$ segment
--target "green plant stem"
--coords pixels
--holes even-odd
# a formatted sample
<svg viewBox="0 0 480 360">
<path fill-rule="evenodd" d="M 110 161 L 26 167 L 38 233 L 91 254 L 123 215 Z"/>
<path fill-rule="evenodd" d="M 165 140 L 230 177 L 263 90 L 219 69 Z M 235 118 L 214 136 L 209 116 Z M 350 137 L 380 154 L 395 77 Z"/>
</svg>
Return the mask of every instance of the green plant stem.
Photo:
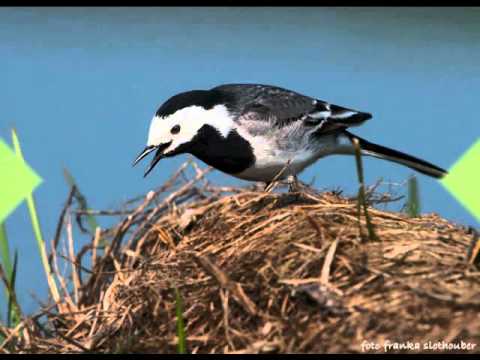
<svg viewBox="0 0 480 360">
<path fill-rule="evenodd" d="M 11 282 L 9 281 L 5 272 L 2 266 L 0 264 L 0 278 L 2 282 L 3 282 L 8 293 L 8 310 L 14 313 L 13 321 L 18 321 L 21 317 L 21 310 L 17 300 L 15 292 L 12 286 L 12 282 L 14 286 L 14 280 Z M 15 264 L 13 272 L 13 280 L 16 273 L 16 258 L 15 260 Z M 8 322 L 10 322 L 10 316 L 8 316 Z"/>
<path fill-rule="evenodd" d="M 37 243 L 41 259 L 47 279 L 50 291 L 55 302 L 58 303 L 60 300 L 60 296 L 55 281 L 53 277 L 51 268 L 48 260 L 46 248 L 39 221 L 39 219 L 33 194 L 29 194 L 26 199 L 29 212 L 34 233 Z M 12 139 L 15 151 L 17 155 L 23 160 L 24 160 L 19 141 L 15 130 L 12 128 Z"/>
<path fill-rule="evenodd" d="M 420 204 L 418 186 L 417 178 L 415 176 L 411 176 L 408 182 L 408 191 L 407 214 L 411 217 L 418 217 L 420 213 Z"/>
<path fill-rule="evenodd" d="M 7 274 L 7 277 L 10 278 L 12 271 L 12 264 L 10 259 L 10 255 L 9 246 L 6 228 L 5 223 L 0 223 L 0 250 L 3 266 Z"/>
<path fill-rule="evenodd" d="M 5 223 L 0 223 L 0 250 L 2 261 L 3 267 L 5 270 L 5 276 L 9 286 L 5 286 L 5 296 L 8 300 L 7 311 L 7 326 L 9 327 L 17 325 L 21 317 L 21 313 L 19 312 L 19 308 L 13 305 L 14 301 L 13 302 L 14 294 L 10 293 L 15 291 L 16 268 L 17 262 L 17 254 L 15 253 L 14 263 L 13 267 L 10 259 L 10 255 L 8 238 Z"/>
<path fill-rule="evenodd" d="M 367 207 L 365 190 L 363 170 L 363 166 L 361 156 L 361 149 L 358 141 L 355 137 L 352 141 L 355 149 L 355 155 L 357 171 L 359 184 L 358 199 L 357 206 L 359 217 L 359 225 L 360 221 L 361 208 L 363 207 L 363 211 L 366 221 L 369 239 L 372 240 L 376 240 L 377 238 L 368 211 Z"/>
<path fill-rule="evenodd" d="M 10 327 L 15 327 L 20 322 L 21 316 L 20 308 L 17 302 L 16 292 L 15 287 L 17 270 L 18 260 L 18 254 L 15 250 L 14 258 L 13 269 L 11 274 L 8 280 L 10 284 L 10 289 L 12 292 L 9 297 L 7 308 L 7 325 Z"/>
<path fill-rule="evenodd" d="M 176 304 L 176 318 L 177 334 L 178 340 L 177 349 L 178 353 L 183 354 L 187 352 L 186 342 L 186 338 L 184 322 L 183 315 L 183 304 L 181 296 L 177 288 L 175 288 Z"/>
</svg>

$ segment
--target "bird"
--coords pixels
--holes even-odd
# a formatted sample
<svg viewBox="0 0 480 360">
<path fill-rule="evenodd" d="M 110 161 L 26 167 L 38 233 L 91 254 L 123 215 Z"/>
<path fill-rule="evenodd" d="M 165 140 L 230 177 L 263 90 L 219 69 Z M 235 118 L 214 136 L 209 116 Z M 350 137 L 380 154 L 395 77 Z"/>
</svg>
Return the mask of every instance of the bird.
<svg viewBox="0 0 480 360">
<path fill-rule="evenodd" d="M 332 155 L 355 155 L 357 145 L 361 154 L 386 160 L 406 166 L 428 176 L 439 179 L 446 175 L 447 171 L 429 162 L 403 152 L 368 141 L 350 132 L 350 128 L 359 126 L 372 118 L 372 114 L 337 105 L 278 86 L 248 83 L 236 83 L 219 85 L 209 89 L 185 91 L 171 97 L 158 108 L 150 123 L 146 147 L 140 153 L 133 162 L 133 167 L 151 153 L 155 153 L 143 177 L 148 175 L 162 159 L 188 153 L 221 172 L 247 181 L 264 182 L 267 186 L 276 180 L 296 183 L 298 174 L 321 158 Z"/>
</svg>

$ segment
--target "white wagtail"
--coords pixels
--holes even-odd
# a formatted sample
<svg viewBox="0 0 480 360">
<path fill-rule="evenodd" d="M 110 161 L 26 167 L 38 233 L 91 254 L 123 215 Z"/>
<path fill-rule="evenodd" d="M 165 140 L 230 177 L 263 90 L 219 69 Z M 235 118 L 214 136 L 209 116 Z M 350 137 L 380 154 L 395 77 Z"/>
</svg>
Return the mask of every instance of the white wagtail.
<svg viewBox="0 0 480 360">
<path fill-rule="evenodd" d="M 209 165 L 225 173 L 246 180 L 264 182 L 268 184 L 273 180 L 296 179 L 296 175 L 320 158 L 334 154 L 355 155 L 354 139 L 358 139 L 362 154 L 388 160 L 405 165 L 424 174 L 437 178 L 444 177 L 446 171 L 428 162 L 401 152 L 369 142 L 349 132 L 347 128 L 360 125 L 372 117 L 369 113 L 357 111 L 332 104 L 279 87 L 259 84 L 226 84 L 207 90 L 195 90 L 181 93 L 172 97 L 162 104 L 151 121 L 146 148 L 136 158 L 134 165 L 150 153 L 156 152 L 144 176 L 147 176 L 161 159 L 184 153 L 190 153 Z"/>
</svg>

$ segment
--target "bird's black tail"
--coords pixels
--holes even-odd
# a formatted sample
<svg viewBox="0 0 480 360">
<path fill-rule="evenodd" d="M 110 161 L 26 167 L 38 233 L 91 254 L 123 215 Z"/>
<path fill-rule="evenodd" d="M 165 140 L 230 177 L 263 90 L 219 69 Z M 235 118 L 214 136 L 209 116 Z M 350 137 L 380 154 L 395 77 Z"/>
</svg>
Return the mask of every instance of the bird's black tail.
<svg viewBox="0 0 480 360">
<path fill-rule="evenodd" d="M 428 162 L 405 153 L 376 144 L 370 142 L 346 131 L 344 131 L 345 135 L 351 140 L 355 138 L 358 139 L 362 154 L 372 156 L 401 164 L 429 176 L 440 179 L 447 175 L 447 171 L 439 167 Z"/>
</svg>

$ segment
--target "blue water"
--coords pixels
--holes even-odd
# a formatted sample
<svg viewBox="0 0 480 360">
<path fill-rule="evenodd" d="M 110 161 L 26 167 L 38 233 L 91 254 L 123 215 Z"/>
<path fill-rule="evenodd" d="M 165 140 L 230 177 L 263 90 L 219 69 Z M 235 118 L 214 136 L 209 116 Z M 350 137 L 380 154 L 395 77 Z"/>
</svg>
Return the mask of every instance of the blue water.
<svg viewBox="0 0 480 360">
<path fill-rule="evenodd" d="M 92 207 L 100 209 L 116 208 L 126 200 L 156 187 L 185 160 L 185 156 L 163 161 L 147 179 L 142 178 L 143 168 L 131 168 L 131 161 L 144 146 L 150 119 L 158 106 L 171 95 L 184 90 L 206 88 L 229 82 L 257 82 L 282 86 L 344 106 L 373 113 L 375 118 L 354 132 L 372 141 L 406 151 L 448 169 L 479 136 L 480 42 L 480 9 L 437 8 L 170 8 L 0 8 L 0 138 L 10 141 L 10 126 L 17 127 L 27 161 L 45 180 L 35 193 L 47 241 L 53 237 L 56 222 L 68 192 L 62 173 L 64 165 L 70 170 Z M 31 293 L 45 301 L 46 287 L 28 217 L 26 206 L 22 204 L 7 221 L 9 235 L 19 253 L 19 276 L 17 286 L 21 303 L 28 313 L 38 306 Z M 304 172 L 300 179 L 308 182 L 315 177 L 315 186 L 328 189 L 340 187 L 348 194 L 354 194 L 358 186 L 353 158 L 336 156 L 324 159 Z M 436 212 L 453 221 L 473 225 L 476 220 L 435 180 L 418 175 L 423 212 Z M 413 172 L 407 168 L 374 159 L 365 159 L 367 183 L 372 184 L 381 177 L 392 183 L 403 183 Z M 242 183 L 217 172 L 212 178 L 219 183 Z M 405 188 L 397 186 L 393 189 L 405 195 Z"/>
</svg>

